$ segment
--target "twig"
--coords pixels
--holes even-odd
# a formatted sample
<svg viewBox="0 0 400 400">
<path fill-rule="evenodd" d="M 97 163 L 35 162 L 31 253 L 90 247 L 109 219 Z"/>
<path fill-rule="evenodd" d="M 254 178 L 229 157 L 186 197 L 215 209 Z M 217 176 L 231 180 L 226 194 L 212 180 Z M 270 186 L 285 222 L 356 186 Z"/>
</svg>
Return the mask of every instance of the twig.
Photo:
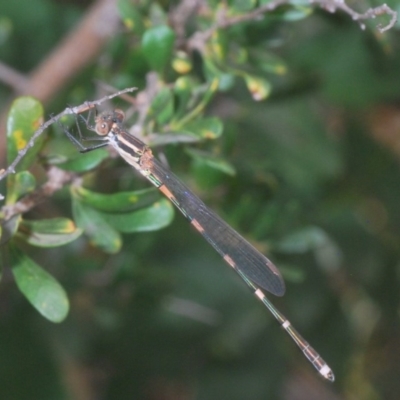
<svg viewBox="0 0 400 400">
<path fill-rule="evenodd" d="M 62 170 L 52 165 L 47 172 L 48 180 L 38 189 L 22 198 L 22 199 L 14 204 L 5 206 L 1 209 L 2 215 L 2 219 L 6 221 L 18 214 L 22 214 L 27 212 L 43 201 L 48 197 L 52 196 L 55 192 L 61 189 L 64 185 L 72 180 L 77 174 Z"/>
<path fill-rule="evenodd" d="M 116 0 L 97 0 L 89 8 L 82 19 L 39 65 L 31 73 L 26 86 L 21 94 L 27 94 L 37 98 L 43 102 L 47 101 L 64 86 L 75 75 L 90 63 L 101 51 L 109 39 L 115 35 L 120 25 L 120 20 L 117 11 Z"/>
<path fill-rule="evenodd" d="M 389 22 L 385 27 L 378 23 L 377 29 L 382 33 L 388 30 L 393 27 L 397 20 L 397 13 L 385 4 L 369 9 L 363 13 L 358 13 L 352 9 L 342 0 L 309 0 L 311 4 L 313 3 L 320 4 L 321 7 L 332 13 L 339 9 L 343 11 L 351 16 L 353 20 L 358 21 L 364 20 L 373 19 L 378 16 L 385 15 L 385 14 L 391 17 Z M 364 24 L 360 24 L 362 29 L 365 28 Z"/>
<path fill-rule="evenodd" d="M 224 29 L 241 22 L 249 21 L 254 20 L 260 18 L 264 14 L 270 11 L 274 10 L 280 6 L 288 3 L 288 0 L 276 0 L 261 6 L 247 13 L 231 17 L 227 17 L 227 8 L 221 8 L 217 16 L 217 20 L 215 24 L 208 29 L 204 31 L 199 31 L 194 34 L 188 41 L 187 47 L 192 50 L 195 49 L 201 52 L 205 49 L 205 44 L 211 37 L 216 30 L 220 29 Z"/>
<path fill-rule="evenodd" d="M 197 32 L 188 39 L 187 46 L 188 50 L 197 50 L 200 52 L 204 52 L 206 46 L 206 42 L 212 37 L 213 33 L 219 29 L 225 29 L 238 23 L 260 19 L 265 14 L 274 10 L 281 6 L 290 4 L 289 0 L 274 0 L 247 13 L 242 14 L 229 17 L 227 8 L 221 8 L 217 14 L 216 21 L 213 26 L 206 30 L 201 32 Z M 317 4 L 322 8 L 332 13 L 339 9 L 351 16 L 353 20 L 360 21 L 370 19 L 383 15 L 387 15 L 391 17 L 389 22 L 385 27 L 378 23 L 377 29 L 382 33 L 393 27 L 397 20 L 397 13 L 385 4 L 374 8 L 369 9 L 363 13 L 359 13 L 350 8 L 343 0 L 308 0 L 310 4 Z M 362 29 L 365 28 L 364 24 L 360 24 Z"/>
<path fill-rule="evenodd" d="M 25 147 L 19 151 L 17 156 L 7 169 L 0 175 L 0 181 L 11 173 L 15 173 L 15 169 L 18 164 L 28 151 L 34 144 L 35 140 L 50 126 L 61 119 L 64 115 L 79 114 L 85 112 L 96 107 L 104 102 L 113 98 L 129 92 L 132 92 L 137 89 L 132 87 L 133 88 L 128 88 L 106 96 L 98 100 L 94 101 L 86 102 L 78 106 L 72 107 L 68 107 L 63 111 L 56 115 L 51 117 L 50 119 L 40 126 L 40 127 L 32 136 Z"/>
</svg>

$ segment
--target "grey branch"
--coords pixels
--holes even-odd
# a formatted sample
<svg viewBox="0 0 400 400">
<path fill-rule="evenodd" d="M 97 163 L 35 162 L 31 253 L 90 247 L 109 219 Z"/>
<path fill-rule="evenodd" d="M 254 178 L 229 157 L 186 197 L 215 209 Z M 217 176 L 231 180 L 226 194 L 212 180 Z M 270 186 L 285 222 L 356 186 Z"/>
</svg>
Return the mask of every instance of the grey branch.
<svg viewBox="0 0 400 400">
<path fill-rule="evenodd" d="M 358 21 L 373 19 L 379 16 L 386 15 L 390 16 L 390 21 L 385 27 L 380 24 L 377 25 L 377 29 L 382 33 L 388 30 L 393 27 L 397 20 L 397 13 L 385 4 L 369 9 L 363 13 L 359 13 L 350 8 L 343 0 L 309 0 L 312 5 L 312 3 L 319 4 L 323 8 L 332 13 L 336 12 L 337 9 L 339 9 L 351 16 L 353 20 Z M 364 30 L 365 27 L 362 23 L 361 26 Z"/>
<path fill-rule="evenodd" d="M 48 180 L 40 188 L 25 196 L 20 200 L 14 204 L 3 207 L 1 211 L 3 221 L 6 221 L 18 214 L 22 214 L 27 212 L 62 188 L 65 184 L 71 181 L 75 176 L 75 174 L 60 169 L 52 165 L 47 172 Z"/>
<path fill-rule="evenodd" d="M 88 110 L 92 109 L 108 100 L 121 95 L 129 92 L 133 92 L 137 88 L 127 88 L 117 92 L 110 95 L 105 96 L 98 100 L 94 101 L 86 102 L 78 106 L 72 107 L 68 107 L 57 115 L 53 116 L 39 127 L 32 136 L 25 147 L 21 150 L 19 152 L 16 158 L 0 176 L 0 181 L 10 174 L 15 173 L 15 169 L 18 164 L 28 151 L 34 144 L 36 140 L 47 128 L 61 119 L 64 115 L 78 114 L 82 113 Z"/>
<path fill-rule="evenodd" d="M 204 53 L 206 43 L 211 37 L 214 32 L 219 29 L 225 29 L 233 25 L 243 22 L 260 19 L 263 15 L 276 9 L 281 6 L 290 4 L 289 0 L 272 0 L 272 1 L 257 8 L 247 13 L 233 16 L 228 16 L 228 8 L 221 8 L 217 14 L 215 23 L 207 30 L 195 33 L 187 42 L 187 48 L 190 50 L 197 50 Z M 386 15 L 390 17 L 389 22 L 384 26 L 378 23 L 377 29 L 382 33 L 393 27 L 397 20 L 397 13 L 385 4 L 369 9 L 363 13 L 359 13 L 355 11 L 346 4 L 344 0 L 308 0 L 310 4 L 318 5 L 322 8 L 332 13 L 340 10 L 351 16 L 354 21 L 361 21 L 375 18 L 379 16 Z M 365 28 L 364 24 L 360 23 L 361 28 Z"/>
</svg>

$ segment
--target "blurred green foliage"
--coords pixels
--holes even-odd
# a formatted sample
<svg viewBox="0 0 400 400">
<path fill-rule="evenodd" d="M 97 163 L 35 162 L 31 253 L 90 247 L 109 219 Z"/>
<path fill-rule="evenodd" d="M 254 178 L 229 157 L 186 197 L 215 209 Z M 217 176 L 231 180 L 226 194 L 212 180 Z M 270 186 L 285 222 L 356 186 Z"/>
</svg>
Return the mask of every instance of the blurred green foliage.
<svg viewBox="0 0 400 400">
<path fill-rule="evenodd" d="M 140 94 L 149 83 L 149 72 L 156 73 L 157 89 L 144 116 L 133 112 L 127 127 L 139 122 L 143 138 L 206 203 L 279 265 L 287 284 L 287 295 L 276 302 L 292 322 L 332 367 L 338 379 L 333 386 L 321 381 L 293 344 L 211 248 L 179 214 L 174 219 L 172 205 L 133 172 L 132 168 L 103 149 L 80 155 L 57 125 L 41 139 L 19 166 L 18 174 L 8 176 L 6 201 L 9 206 L 35 191 L 46 179 L 43 171 L 53 166 L 75 174 L 79 182 L 67 186 L 28 213 L 15 216 L 2 225 L 3 273 L 0 289 L 0 399 L 12 399 L 260 399 L 397 399 L 400 389 L 396 373 L 400 369 L 399 336 L 400 177 L 398 144 L 400 131 L 394 122 L 398 117 L 400 67 L 398 27 L 380 36 L 369 22 L 364 31 L 344 13 L 329 14 L 297 1 L 260 18 L 219 30 L 208 39 L 203 53 L 176 48 L 178 38 L 168 16 L 176 2 L 119 0 L 117 6 L 124 27 L 110 41 L 97 61 L 45 107 L 29 96 L 16 100 L 10 108 L 7 129 L 9 163 L 46 115 L 100 96 L 93 89 L 97 79 L 117 88 L 136 86 Z M 0 4 L 0 59 L 23 73 L 36 66 L 87 10 L 80 1 L 19 0 Z M 199 11 L 188 21 L 187 36 L 210 27 L 226 3 L 231 15 L 241 15 L 266 1 L 209 2 L 210 7 Z M 7 104 L 8 88 L 1 86 L 0 104 Z M 115 105 L 126 110 L 129 104 L 118 98 Z M 391 7 L 400 9 L 398 1 L 392 0 Z M 28 301 L 40 312 L 34 312 Z"/>
</svg>

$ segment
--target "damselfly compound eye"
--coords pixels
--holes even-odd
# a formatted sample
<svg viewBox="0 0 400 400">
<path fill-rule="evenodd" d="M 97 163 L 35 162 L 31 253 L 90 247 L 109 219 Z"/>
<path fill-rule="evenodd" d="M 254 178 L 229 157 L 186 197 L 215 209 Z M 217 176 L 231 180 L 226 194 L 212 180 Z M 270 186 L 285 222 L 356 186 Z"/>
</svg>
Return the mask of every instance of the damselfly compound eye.
<svg viewBox="0 0 400 400">
<path fill-rule="evenodd" d="M 103 116 L 101 116 L 96 119 L 95 131 L 98 135 L 103 136 L 107 135 L 110 131 L 111 129 L 112 123 L 111 119 L 104 120 L 107 118 Z"/>
</svg>

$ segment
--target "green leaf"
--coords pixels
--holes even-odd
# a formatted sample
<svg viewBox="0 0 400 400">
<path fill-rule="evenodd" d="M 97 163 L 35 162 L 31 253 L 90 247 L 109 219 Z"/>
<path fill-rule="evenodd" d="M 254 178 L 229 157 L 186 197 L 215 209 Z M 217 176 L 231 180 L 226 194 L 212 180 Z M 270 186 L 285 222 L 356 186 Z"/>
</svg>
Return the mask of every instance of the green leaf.
<svg viewBox="0 0 400 400">
<path fill-rule="evenodd" d="M 204 118 L 198 119 L 189 123 L 183 127 L 183 131 L 190 133 L 199 138 L 208 139 L 215 139 L 221 136 L 223 129 L 223 123 L 219 118 L 215 117 Z"/>
<path fill-rule="evenodd" d="M 192 78 L 188 76 L 183 76 L 176 79 L 173 90 L 174 90 L 174 93 L 178 100 L 177 103 L 176 118 L 181 117 L 186 111 L 188 107 L 189 102 L 192 97 L 192 94 L 196 85 L 196 84 Z"/>
<path fill-rule="evenodd" d="M 213 33 L 209 42 L 210 48 L 212 52 L 213 58 L 217 60 L 218 61 L 224 61 L 226 57 L 228 50 L 228 38 L 226 32 L 222 30 L 215 30 Z"/>
<path fill-rule="evenodd" d="M 168 21 L 168 16 L 162 5 L 157 2 L 152 1 L 151 3 L 150 1 L 150 7 L 148 12 L 148 16 L 151 27 L 152 26 L 167 25 Z"/>
<path fill-rule="evenodd" d="M 218 81 L 218 89 L 222 91 L 226 91 L 230 89 L 234 86 L 234 75 L 230 73 L 226 72 L 222 70 L 213 63 L 208 57 L 203 60 L 203 65 L 204 73 L 208 81 L 215 79 L 219 80 Z"/>
<path fill-rule="evenodd" d="M 102 148 L 101 148 L 85 153 L 78 153 L 76 157 L 65 162 L 57 164 L 58 167 L 65 170 L 75 172 L 85 172 L 93 169 L 99 165 L 103 160 L 108 158 L 109 154 L 107 150 Z"/>
<path fill-rule="evenodd" d="M 74 197 L 82 203 L 88 205 L 101 211 L 110 212 L 117 212 L 124 213 L 128 211 L 133 211 L 148 206 L 156 201 L 161 197 L 157 189 L 153 188 L 135 191 L 114 193 L 115 194 L 105 194 L 97 193 L 81 187 L 72 187 L 71 190 Z"/>
<path fill-rule="evenodd" d="M 8 196 L 8 200 L 10 204 L 14 203 L 18 199 L 28 193 L 32 192 L 35 188 L 36 184 L 36 180 L 34 176 L 28 171 L 21 171 L 14 176 L 12 180 L 12 189 Z M 11 184 L 11 182 L 8 183 Z"/>
<path fill-rule="evenodd" d="M 30 220 L 22 220 L 19 227 L 18 237 L 25 241 L 31 245 L 39 247 L 55 247 L 64 245 L 77 239 L 82 234 L 82 230 L 76 227 L 72 220 L 65 218 L 51 218 L 53 219 L 38 220 L 34 221 Z"/>
<path fill-rule="evenodd" d="M 1 224 L 1 233 L 0 246 L 2 246 L 8 242 L 15 234 L 17 231 L 19 224 L 21 220 L 21 216 L 19 213 Z"/>
<path fill-rule="evenodd" d="M 171 131 L 167 131 L 160 134 L 153 134 L 151 138 L 148 143 L 151 147 L 164 146 L 168 144 L 187 143 L 193 143 L 197 142 L 201 139 L 194 136 L 191 132 L 181 131 L 182 130 L 176 131 Z"/>
<path fill-rule="evenodd" d="M 157 122 L 162 125 L 168 122 L 172 118 L 174 110 L 174 104 L 172 90 L 164 86 L 157 94 L 154 98 L 149 109 L 149 116 L 156 119 Z"/>
<path fill-rule="evenodd" d="M 268 97 L 271 91 L 271 84 L 267 81 L 261 78 L 245 74 L 245 81 L 246 85 L 252 96 L 255 101 L 259 101 L 263 100 Z"/>
<path fill-rule="evenodd" d="M 60 218 L 55 218 L 40 220 L 23 220 L 23 225 L 31 230 L 39 233 L 60 234 L 71 233 L 75 231 L 76 227 L 73 221 L 67 218 L 58 217 Z"/>
<path fill-rule="evenodd" d="M 207 166 L 231 176 L 234 176 L 236 172 L 233 166 L 224 159 L 203 151 L 194 149 L 186 149 L 186 153 L 188 153 L 195 161 L 199 163 Z"/>
<path fill-rule="evenodd" d="M 253 62 L 254 62 L 265 72 L 273 73 L 279 75 L 283 75 L 287 73 L 287 66 L 281 58 L 274 54 L 263 51 L 257 50 L 251 51 L 251 58 Z"/>
<path fill-rule="evenodd" d="M 193 64 L 187 53 L 182 51 L 178 51 L 172 61 L 172 66 L 175 71 L 180 74 L 186 74 L 192 70 Z"/>
<path fill-rule="evenodd" d="M 134 212 L 121 214 L 103 214 L 104 219 L 117 230 L 124 233 L 143 232 L 153 231 L 161 229 L 169 225 L 173 219 L 174 213 L 174 209 L 170 202 L 166 199 L 162 199 L 151 206 Z"/>
<path fill-rule="evenodd" d="M 215 78 L 210 82 L 206 86 L 198 87 L 198 92 L 201 93 L 202 91 L 202 96 L 196 105 L 179 120 L 170 123 L 170 130 L 172 131 L 181 132 L 183 126 L 196 119 L 199 115 L 203 115 L 203 109 L 210 103 L 211 99 L 217 90 L 219 85 L 219 82 L 217 78 Z"/>
<path fill-rule="evenodd" d="M 53 277 L 17 248 L 13 247 L 11 253 L 12 272 L 15 278 L 16 283 L 20 290 L 28 300 L 44 317 L 53 322 L 61 322 L 67 316 L 69 309 L 69 304 L 66 292 L 60 284 Z"/>
<path fill-rule="evenodd" d="M 235 11 L 242 12 L 249 11 L 253 9 L 257 4 L 257 0 L 231 0 L 229 3 L 233 10 L 234 9 Z"/>
<path fill-rule="evenodd" d="M 26 147 L 30 138 L 43 122 L 43 108 L 40 102 L 31 97 L 20 97 L 13 102 L 7 120 L 7 158 L 9 165 L 17 156 L 19 151 Z M 22 171 L 27 169 L 34 161 L 38 152 L 41 148 L 44 140 L 44 134 L 36 139 L 34 146 L 29 150 L 16 167 L 16 171 Z M 16 175 L 9 175 L 7 181 L 7 193 L 6 204 L 11 204 L 15 202 L 18 197 L 18 189 L 15 185 Z"/>
<path fill-rule="evenodd" d="M 72 207 L 74 218 L 79 228 L 81 228 L 89 238 L 91 243 L 95 246 L 100 248 L 107 253 L 112 254 L 118 252 L 122 245 L 122 239 L 120 235 L 110 224 L 106 222 L 102 214 L 92 208 L 82 204 L 73 197 Z"/>
<path fill-rule="evenodd" d="M 131 0 L 118 0 L 117 5 L 118 12 L 122 20 L 127 28 L 132 31 L 138 34 L 142 33 L 144 29 L 143 18 L 142 16 L 135 6 Z"/>
<path fill-rule="evenodd" d="M 43 234 L 39 233 L 31 232 L 26 236 L 19 231 L 18 236 L 29 244 L 33 246 L 46 248 L 57 247 L 65 245 L 76 240 L 82 233 L 81 229 L 77 228 L 75 231 L 69 234 Z"/>
<path fill-rule="evenodd" d="M 313 8 L 309 6 L 294 6 L 293 8 L 286 10 L 283 14 L 283 20 L 288 21 L 297 21 L 305 18 L 309 16 L 313 13 Z"/>
<path fill-rule="evenodd" d="M 159 25 L 161 26 L 156 26 L 149 29 L 145 32 L 142 38 L 142 46 L 144 55 L 148 62 L 151 68 L 159 72 L 161 72 L 170 60 L 173 50 L 175 35 L 174 31 L 168 25 Z"/>
<path fill-rule="evenodd" d="M 14 36 L 15 29 L 15 25 L 9 17 L 5 16 L 4 12 L 0 18 L 0 45 L 3 46 Z"/>
<path fill-rule="evenodd" d="M 246 48 L 239 46 L 235 46 L 234 48 L 230 49 L 229 53 L 229 57 L 232 62 L 239 65 L 247 64 L 249 60 L 248 59 L 248 51 Z"/>
<path fill-rule="evenodd" d="M 34 133 L 40 126 L 43 122 L 43 108 L 40 102 L 33 98 L 27 96 L 18 98 L 13 102 L 7 120 L 7 160 L 9 164 L 15 159 L 19 151 L 26 147 L 27 143 Z M 20 162 L 17 167 L 17 171 L 21 171 L 27 169 L 33 162 L 43 143 L 44 135 L 43 135 L 37 139 L 34 145 Z"/>
</svg>

